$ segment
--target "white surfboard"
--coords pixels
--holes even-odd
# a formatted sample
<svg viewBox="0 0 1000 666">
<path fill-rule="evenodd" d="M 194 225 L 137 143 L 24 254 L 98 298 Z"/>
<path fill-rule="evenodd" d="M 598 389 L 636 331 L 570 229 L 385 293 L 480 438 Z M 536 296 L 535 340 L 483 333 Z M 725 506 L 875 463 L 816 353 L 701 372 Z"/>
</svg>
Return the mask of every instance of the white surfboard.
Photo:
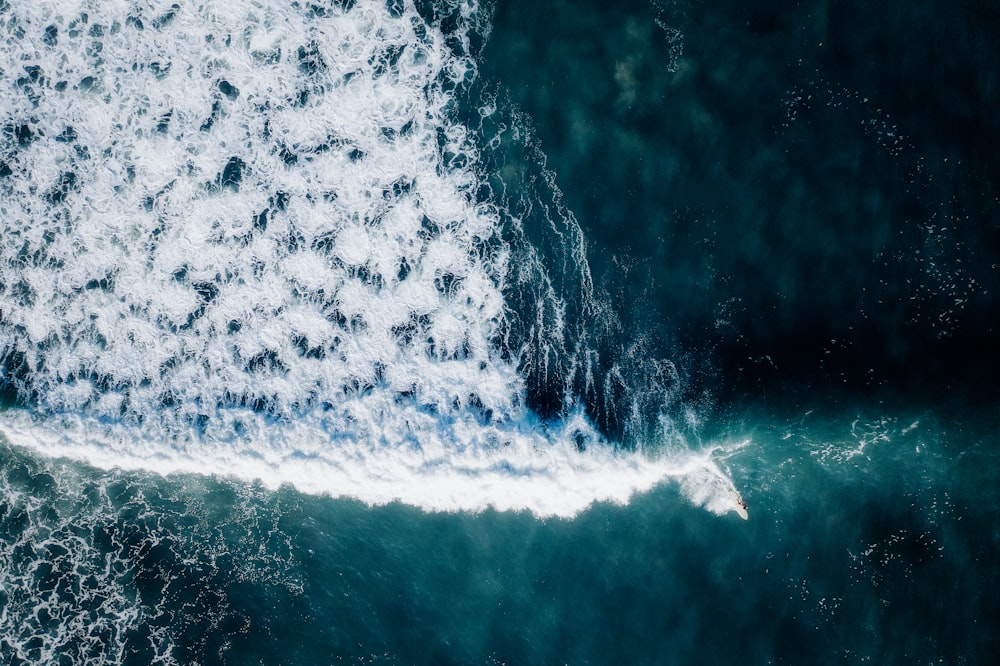
<svg viewBox="0 0 1000 666">
<path fill-rule="evenodd" d="M 734 502 L 734 509 L 742 519 L 747 520 L 749 519 L 748 511 L 743 505 L 743 501 L 739 492 L 734 489 L 730 490 L 730 494 Z"/>
</svg>

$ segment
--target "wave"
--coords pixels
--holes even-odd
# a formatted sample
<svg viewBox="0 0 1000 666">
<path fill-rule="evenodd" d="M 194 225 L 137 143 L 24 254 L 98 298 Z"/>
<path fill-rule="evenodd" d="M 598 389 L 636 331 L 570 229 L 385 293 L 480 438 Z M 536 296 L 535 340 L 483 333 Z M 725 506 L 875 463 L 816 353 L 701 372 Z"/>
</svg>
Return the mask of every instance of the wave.
<svg viewBox="0 0 1000 666">
<path fill-rule="evenodd" d="M 228 474 L 380 503 L 401 500 L 431 509 L 524 508 L 542 514 L 571 515 L 597 500 L 621 501 L 671 475 L 684 475 L 692 455 L 685 435 L 663 412 L 675 399 L 678 372 L 669 361 L 648 360 L 632 346 L 610 359 L 602 347 L 616 332 L 613 311 L 593 294 L 582 231 L 562 204 L 526 121 L 485 101 L 467 114 L 477 81 L 476 50 L 489 33 L 488 15 L 469 3 L 349 2 L 282 5 L 256 1 L 235 6 L 80 2 L 6 6 L 0 15 L 2 87 L 0 286 L 0 384 L 15 389 L 23 409 L 4 412 L 2 431 L 13 442 L 103 465 Z M 542 179 L 517 182 L 516 191 L 497 188 L 505 167 L 496 163 L 511 140 L 525 151 L 526 169 Z"/>
</svg>

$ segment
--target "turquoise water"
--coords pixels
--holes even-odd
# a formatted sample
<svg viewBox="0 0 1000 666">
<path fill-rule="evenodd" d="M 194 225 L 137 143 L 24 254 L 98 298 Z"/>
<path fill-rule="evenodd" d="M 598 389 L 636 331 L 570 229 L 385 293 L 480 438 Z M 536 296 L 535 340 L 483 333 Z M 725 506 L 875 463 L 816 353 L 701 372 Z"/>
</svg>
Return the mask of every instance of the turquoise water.
<svg viewBox="0 0 1000 666">
<path fill-rule="evenodd" d="M 634 2 L 252 2 L 244 6 L 67 2 L 0 3 L 0 208 L 0 651 L 6 663 L 244 664 L 989 663 L 997 650 L 999 510 L 996 329 L 998 227 L 995 10 L 986 4 Z M 737 517 L 731 488 L 749 503 L 749 522 Z"/>
<path fill-rule="evenodd" d="M 751 519 L 719 518 L 689 505 L 672 486 L 661 486 L 622 507 L 600 503 L 572 519 L 540 519 L 526 512 L 430 513 L 402 504 L 373 508 L 360 503 L 195 476 L 167 477 L 90 470 L 3 447 L 5 647 L 13 662 L 83 661 L 215 663 L 476 663 L 869 662 L 987 663 L 996 643 L 989 629 L 998 612 L 995 583 L 997 524 L 996 423 L 943 422 L 930 411 L 848 420 L 836 414 L 752 415 L 751 445 L 729 460 L 750 505 Z"/>
</svg>

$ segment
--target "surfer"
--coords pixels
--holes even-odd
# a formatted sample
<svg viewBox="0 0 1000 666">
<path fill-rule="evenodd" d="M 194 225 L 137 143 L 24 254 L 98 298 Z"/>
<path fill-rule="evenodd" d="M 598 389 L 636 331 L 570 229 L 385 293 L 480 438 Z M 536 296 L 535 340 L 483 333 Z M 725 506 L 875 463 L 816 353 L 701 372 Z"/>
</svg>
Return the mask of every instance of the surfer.
<svg viewBox="0 0 1000 666">
<path fill-rule="evenodd" d="M 739 492 L 732 487 L 729 492 L 734 503 L 736 512 L 745 520 L 748 520 L 749 516 L 748 511 L 748 506 L 743 499 Z"/>
</svg>

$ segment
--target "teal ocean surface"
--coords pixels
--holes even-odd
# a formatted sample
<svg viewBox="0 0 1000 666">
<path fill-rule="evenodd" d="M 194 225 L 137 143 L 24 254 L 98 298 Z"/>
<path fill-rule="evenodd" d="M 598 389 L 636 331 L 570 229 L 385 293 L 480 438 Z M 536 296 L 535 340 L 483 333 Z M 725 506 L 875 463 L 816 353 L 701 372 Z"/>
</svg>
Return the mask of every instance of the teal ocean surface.
<svg viewBox="0 0 1000 666">
<path fill-rule="evenodd" d="M 12 664 L 991 664 L 1000 650 L 1000 365 L 997 352 L 1000 237 L 1000 54 L 994 44 L 1000 13 L 990 2 L 830 2 L 365 0 L 225 3 L 0 0 L 0 662 Z"/>
</svg>

